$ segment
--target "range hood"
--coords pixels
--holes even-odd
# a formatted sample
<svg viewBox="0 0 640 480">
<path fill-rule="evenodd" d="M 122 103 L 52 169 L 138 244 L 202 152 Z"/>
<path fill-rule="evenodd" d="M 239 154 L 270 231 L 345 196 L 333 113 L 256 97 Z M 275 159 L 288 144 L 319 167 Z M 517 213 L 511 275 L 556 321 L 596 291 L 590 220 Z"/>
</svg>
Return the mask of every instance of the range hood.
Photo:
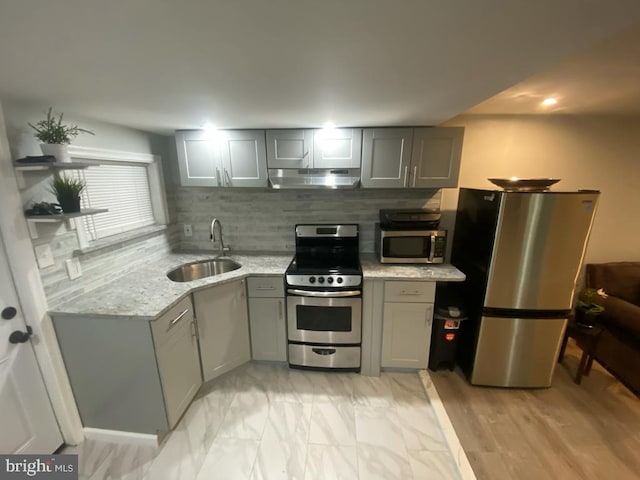
<svg viewBox="0 0 640 480">
<path fill-rule="evenodd" d="M 359 185 L 360 179 L 360 168 L 318 168 L 288 169 L 269 169 L 268 174 L 270 185 L 276 189 L 301 188 L 334 189 L 342 189 L 355 188 Z"/>
</svg>

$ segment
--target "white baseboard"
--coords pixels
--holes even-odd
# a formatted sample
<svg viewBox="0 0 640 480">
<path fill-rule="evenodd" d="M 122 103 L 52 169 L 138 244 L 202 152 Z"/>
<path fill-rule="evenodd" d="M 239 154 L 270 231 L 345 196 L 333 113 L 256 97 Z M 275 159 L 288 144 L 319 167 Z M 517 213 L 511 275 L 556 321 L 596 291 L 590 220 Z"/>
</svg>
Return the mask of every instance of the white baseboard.
<svg viewBox="0 0 640 480">
<path fill-rule="evenodd" d="M 430 377 L 426 370 L 419 370 L 419 377 L 430 401 L 436 417 L 457 467 L 462 480 L 478 480 L 472 468 L 464 451 L 444 406 Z"/>
<path fill-rule="evenodd" d="M 158 448 L 158 438 L 156 435 L 113 430 L 90 428 L 84 427 L 83 430 L 85 438 L 91 440 L 113 443 L 149 447 Z"/>
</svg>

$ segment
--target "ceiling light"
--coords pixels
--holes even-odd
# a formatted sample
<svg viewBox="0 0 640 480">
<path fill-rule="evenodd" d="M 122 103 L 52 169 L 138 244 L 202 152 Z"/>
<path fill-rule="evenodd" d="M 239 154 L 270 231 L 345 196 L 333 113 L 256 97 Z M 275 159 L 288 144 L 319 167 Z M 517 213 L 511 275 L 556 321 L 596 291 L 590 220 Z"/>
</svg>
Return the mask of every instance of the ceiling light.
<svg viewBox="0 0 640 480">
<path fill-rule="evenodd" d="M 552 97 L 547 97 L 549 98 L 544 99 L 542 103 L 542 104 L 546 106 L 550 106 L 554 105 L 558 103 L 557 99 L 556 99 Z"/>
</svg>

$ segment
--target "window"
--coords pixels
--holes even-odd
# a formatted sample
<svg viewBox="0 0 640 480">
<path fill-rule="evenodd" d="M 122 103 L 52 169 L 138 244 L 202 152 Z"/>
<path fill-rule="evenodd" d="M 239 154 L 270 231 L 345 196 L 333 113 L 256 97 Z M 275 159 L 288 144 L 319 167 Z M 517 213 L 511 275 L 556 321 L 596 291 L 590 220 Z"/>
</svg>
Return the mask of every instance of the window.
<svg viewBox="0 0 640 480">
<path fill-rule="evenodd" d="M 107 208 L 108 212 L 85 217 L 85 225 L 91 240 L 96 240 L 135 229 L 155 224 L 150 191 L 147 169 L 146 165 L 126 164 L 104 164 L 99 166 L 92 166 L 80 172 L 86 183 L 86 187 L 82 197 L 84 208 Z"/>
<path fill-rule="evenodd" d="M 161 168 L 159 158 L 153 155 L 82 147 L 70 146 L 69 151 L 73 161 L 90 164 L 88 168 L 74 172 L 87 183 L 82 195 L 82 208 L 105 209 L 109 211 L 94 215 L 84 216 L 75 223 L 81 250 L 90 247 L 89 243 L 126 232 L 154 225 L 166 225 L 168 218 Z"/>
</svg>

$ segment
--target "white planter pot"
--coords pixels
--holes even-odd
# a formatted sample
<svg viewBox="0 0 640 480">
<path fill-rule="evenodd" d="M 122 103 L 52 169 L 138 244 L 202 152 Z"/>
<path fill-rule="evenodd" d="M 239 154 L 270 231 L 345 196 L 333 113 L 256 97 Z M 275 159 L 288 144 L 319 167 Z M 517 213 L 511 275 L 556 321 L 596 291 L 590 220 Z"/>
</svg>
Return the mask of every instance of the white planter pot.
<svg viewBox="0 0 640 480">
<path fill-rule="evenodd" d="M 44 155 L 53 155 L 57 162 L 65 163 L 69 163 L 72 161 L 68 151 L 68 144 L 40 144 L 41 150 Z"/>
</svg>

